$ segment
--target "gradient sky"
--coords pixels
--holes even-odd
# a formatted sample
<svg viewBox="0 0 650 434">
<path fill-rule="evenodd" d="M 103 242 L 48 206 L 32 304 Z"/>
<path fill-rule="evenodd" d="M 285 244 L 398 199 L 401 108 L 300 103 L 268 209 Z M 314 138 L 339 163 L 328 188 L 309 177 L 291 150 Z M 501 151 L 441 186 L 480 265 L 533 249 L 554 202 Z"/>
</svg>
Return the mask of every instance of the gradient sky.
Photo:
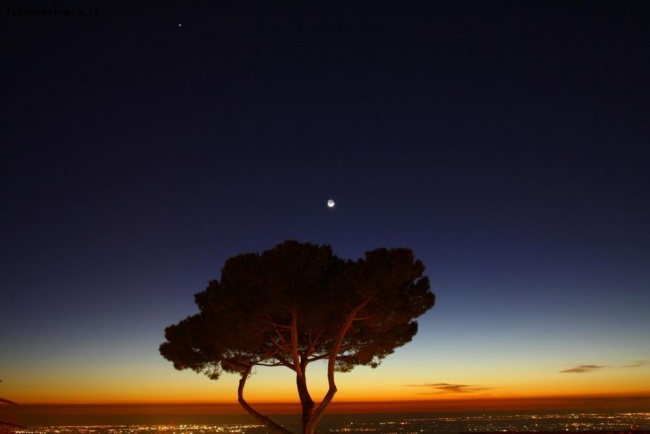
<svg viewBox="0 0 650 434">
<path fill-rule="evenodd" d="M 288 1 L 144 6 L 88 5 L 85 16 L 44 15 L 29 16 L 29 6 L 15 4 L 2 12 L 0 191 L 0 396 L 22 403 L 236 402 L 237 377 L 226 375 L 216 383 L 194 373 L 177 371 L 158 354 L 164 328 L 197 311 L 192 297 L 218 276 L 226 258 L 240 253 L 266 250 L 287 239 L 331 245 L 337 256 L 355 259 L 374 247 L 410 247 L 425 264 L 438 304 L 422 318 L 416 339 L 388 358 L 378 369 L 362 368 L 338 376 L 338 401 L 590 396 L 644 397 L 650 406 L 650 72 L 650 24 L 646 2 L 389 2 L 355 3 L 311 1 L 302 6 Z M 292 401 L 297 399 L 290 370 L 261 368 L 247 385 L 250 401 Z M 315 398 L 325 392 L 324 364 L 310 367 Z"/>
</svg>

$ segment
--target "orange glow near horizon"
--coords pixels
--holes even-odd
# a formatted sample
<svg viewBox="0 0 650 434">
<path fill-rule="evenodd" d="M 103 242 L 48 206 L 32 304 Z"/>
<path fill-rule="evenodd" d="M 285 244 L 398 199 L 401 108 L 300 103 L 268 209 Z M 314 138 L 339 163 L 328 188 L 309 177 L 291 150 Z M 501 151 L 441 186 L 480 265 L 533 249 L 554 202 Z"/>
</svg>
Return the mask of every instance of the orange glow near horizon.
<svg viewBox="0 0 650 434">
<path fill-rule="evenodd" d="M 440 398 L 416 400 L 410 399 L 398 400 L 394 399 L 358 400 L 333 400 L 328 408 L 328 412 L 335 413 L 416 412 L 492 411 L 537 410 L 624 410 L 635 409 L 646 410 L 650 405 L 650 393 L 642 394 L 611 394 L 501 397 L 476 398 L 472 397 Z M 67 402 L 39 402 L 21 403 L 20 408 L 37 407 L 69 408 L 76 407 L 99 409 L 104 408 L 119 408 L 128 413 L 136 412 L 138 408 L 150 410 L 158 408 L 164 411 L 172 407 L 178 410 L 187 409 L 194 413 L 237 414 L 245 412 L 235 400 L 225 401 L 198 401 L 168 402 L 141 401 Z M 261 400 L 249 400 L 250 404 L 269 413 L 299 413 L 299 404 L 297 400 L 272 402 Z"/>
<path fill-rule="evenodd" d="M 473 408 L 503 410 L 522 408 L 555 408 L 567 405 L 597 405 L 601 402 L 608 402 L 617 407 L 632 404 L 644 403 L 646 409 L 650 406 L 650 392 L 639 383 L 634 387 L 616 387 L 605 384 L 589 387 L 561 387 L 555 384 L 539 387 L 531 385 L 498 389 L 489 389 L 465 392 L 461 390 L 447 393 L 423 392 L 417 387 L 391 387 L 373 384 L 373 387 L 341 387 L 331 405 L 332 410 L 346 412 L 350 409 L 378 409 L 375 411 L 387 411 L 392 408 L 402 411 L 411 407 L 420 411 L 472 410 Z M 6 397 L 23 405 L 218 405 L 239 407 L 236 394 L 236 377 L 220 379 L 218 388 L 214 382 L 204 381 L 197 387 L 150 390 L 146 388 L 134 388 L 125 395 L 124 390 L 99 388 L 94 385 L 76 389 L 54 388 L 38 390 L 32 389 L 27 392 L 4 390 Z M 253 387 L 245 394 L 246 399 L 253 404 L 282 408 L 296 406 L 299 401 L 293 383 L 284 383 L 282 387 L 275 388 L 268 385 Z M 325 395 L 325 389 L 315 387 L 310 391 L 317 402 Z"/>
<path fill-rule="evenodd" d="M 439 413 L 501 411 L 646 411 L 650 404 L 650 394 L 634 396 L 608 395 L 590 396 L 572 396 L 539 398 L 531 397 L 517 399 L 507 398 L 479 399 L 444 399 L 412 401 L 333 401 L 327 409 L 327 413 L 335 414 L 390 413 Z M 60 416 L 113 414 L 130 415 L 146 414 L 151 415 L 161 414 L 226 415 L 246 414 L 245 410 L 237 403 L 216 403 L 146 404 L 142 403 L 120 404 L 41 404 L 23 405 L 15 407 L 17 415 L 33 412 L 56 414 Z M 299 414 L 300 410 L 298 403 L 268 403 L 250 402 L 253 407 L 266 414 Z"/>
<path fill-rule="evenodd" d="M 349 374 L 336 374 L 338 391 L 328 412 L 389 411 L 471 411 L 486 410 L 584 408 L 650 408 L 650 370 L 644 365 L 637 368 L 604 369 L 599 372 L 584 374 L 561 373 L 561 368 L 553 370 L 526 365 L 524 369 L 515 365 L 507 372 L 484 363 L 476 368 L 459 368 L 453 364 L 432 366 L 422 357 L 417 359 L 388 360 L 378 369 L 361 368 Z M 86 367 L 53 377 L 45 366 L 34 375 L 2 383 L 2 397 L 20 403 L 19 407 L 29 405 L 210 405 L 213 412 L 215 404 L 236 412 L 241 411 L 237 402 L 238 375 L 224 375 L 216 382 L 190 371 L 175 371 L 162 361 L 154 360 L 148 369 L 112 370 L 107 365 L 104 375 L 98 375 L 97 370 Z M 298 401 L 294 377 L 289 369 L 261 368 L 248 380 L 244 397 L 252 404 L 280 408 L 293 408 Z M 320 401 L 327 391 L 326 366 L 316 365 L 309 373 L 310 392 L 315 401 Z"/>
</svg>

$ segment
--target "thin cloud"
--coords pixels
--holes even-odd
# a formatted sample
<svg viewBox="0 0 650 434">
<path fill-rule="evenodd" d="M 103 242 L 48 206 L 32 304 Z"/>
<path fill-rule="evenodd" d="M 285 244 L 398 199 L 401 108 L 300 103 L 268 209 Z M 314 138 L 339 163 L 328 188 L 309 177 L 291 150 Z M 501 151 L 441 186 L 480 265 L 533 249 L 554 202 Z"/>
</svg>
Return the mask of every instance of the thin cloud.
<svg viewBox="0 0 650 434">
<path fill-rule="evenodd" d="M 596 371 L 606 367 L 605 366 L 595 365 L 580 365 L 566 370 L 559 371 L 561 372 L 559 373 L 587 373 Z"/>
<path fill-rule="evenodd" d="M 636 368 L 650 366 L 650 361 L 645 360 L 641 360 L 629 365 L 621 366 L 624 368 Z"/>
<path fill-rule="evenodd" d="M 472 393 L 485 390 L 489 390 L 489 388 L 479 386 L 475 385 L 453 384 L 449 383 L 425 383 L 423 384 L 416 384 L 406 385 L 409 387 L 417 387 L 433 389 L 433 392 L 427 392 L 427 394 L 431 393 L 442 394 L 451 394 L 468 393 Z"/>
<path fill-rule="evenodd" d="M 593 364 L 589 365 L 579 365 L 572 368 L 560 371 L 560 373 L 588 373 L 603 369 L 610 369 L 633 368 L 640 368 L 650 366 L 650 361 L 646 360 L 640 360 L 631 364 L 625 365 L 614 366 L 596 365 Z"/>
</svg>

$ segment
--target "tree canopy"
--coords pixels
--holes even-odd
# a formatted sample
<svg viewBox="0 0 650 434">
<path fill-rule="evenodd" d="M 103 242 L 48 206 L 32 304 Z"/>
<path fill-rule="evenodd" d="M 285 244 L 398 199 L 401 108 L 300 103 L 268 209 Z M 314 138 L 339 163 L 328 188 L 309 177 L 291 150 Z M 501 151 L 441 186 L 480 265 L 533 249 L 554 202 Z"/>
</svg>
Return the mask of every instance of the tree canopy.
<svg viewBox="0 0 650 434">
<path fill-rule="evenodd" d="M 166 341 L 159 347 L 161 355 L 173 363 L 176 369 L 191 369 L 217 380 L 223 372 L 241 375 L 238 394 L 240 403 L 248 412 L 274 430 L 288 434 L 287 430 L 256 411 L 246 402 L 243 392 L 247 380 L 254 366 L 283 366 L 295 372 L 298 395 L 302 406 L 303 433 L 313 433 L 325 410 L 336 393 L 335 371 L 351 371 L 357 365 L 376 367 L 397 348 L 411 341 L 419 328 L 415 319 L 430 309 L 435 301 L 421 261 L 415 259 L 412 251 L 406 248 L 378 249 L 366 252 L 364 258 L 356 260 L 344 260 L 334 255 L 329 246 L 287 241 L 261 253 L 241 254 L 228 259 L 221 271 L 221 280 L 210 281 L 206 289 L 194 296 L 200 312 L 164 329 Z M 306 376 L 307 364 L 319 360 L 327 360 L 328 391 L 317 407 L 309 393 Z"/>
</svg>

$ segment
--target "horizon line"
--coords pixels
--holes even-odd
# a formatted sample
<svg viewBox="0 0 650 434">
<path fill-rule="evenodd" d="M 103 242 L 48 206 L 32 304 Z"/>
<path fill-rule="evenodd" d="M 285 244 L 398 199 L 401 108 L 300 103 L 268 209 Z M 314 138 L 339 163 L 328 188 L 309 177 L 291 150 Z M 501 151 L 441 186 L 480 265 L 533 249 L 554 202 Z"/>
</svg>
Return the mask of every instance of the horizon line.
<svg viewBox="0 0 650 434">
<path fill-rule="evenodd" d="M 635 404 L 650 405 L 650 391 L 646 393 L 628 394 L 588 394 L 537 396 L 532 395 L 524 396 L 496 397 L 453 397 L 418 399 L 393 399 L 333 400 L 328 407 L 333 410 L 346 410 L 339 407 L 379 407 L 383 411 L 387 410 L 387 405 L 402 408 L 410 407 L 425 408 L 429 411 L 438 408 L 452 408 L 460 409 L 475 405 L 492 408 L 503 406 L 520 408 L 528 404 L 545 407 L 561 403 L 569 407 L 602 404 L 614 405 Z M 158 406 L 163 407 L 175 406 L 180 407 L 196 407 L 217 406 L 244 410 L 237 401 L 202 401 L 123 401 L 69 402 L 39 402 L 17 403 L 19 407 L 152 407 Z M 283 408 L 300 407 L 300 402 L 296 400 L 280 400 L 278 401 L 249 401 L 250 405 L 268 408 L 270 407 Z"/>
</svg>

